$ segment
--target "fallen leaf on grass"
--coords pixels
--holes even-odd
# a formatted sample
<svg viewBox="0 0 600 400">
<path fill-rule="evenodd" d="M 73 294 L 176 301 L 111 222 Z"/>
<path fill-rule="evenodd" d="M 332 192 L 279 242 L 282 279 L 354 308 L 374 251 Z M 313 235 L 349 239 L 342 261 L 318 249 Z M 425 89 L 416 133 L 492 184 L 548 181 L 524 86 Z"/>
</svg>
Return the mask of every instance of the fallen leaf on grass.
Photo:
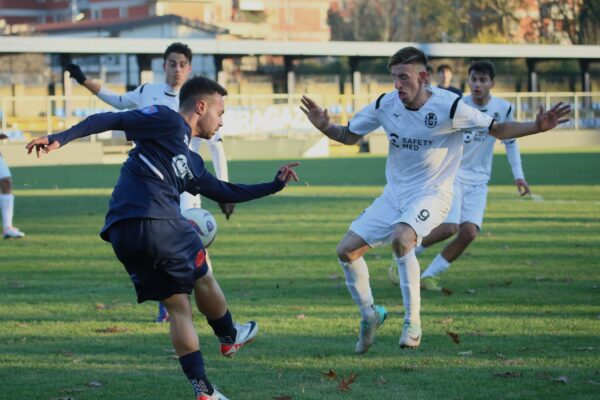
<svg viewBox="0 0 600 400">
<path fill-rule="evenodd" d="M 295 316 L 297 317 L 295 318 L 300 319 L 304 319 L 306 318 L 305 314 L 299 314 Z"/>
<path fill-rule="evenodd" d="M 127 328 L 115 326 L 111 326 L 106 328 L 101 329 L 97 329 L 96 332 L 101 333 L 118 333 L 127 332 L 128 330 Z"/>
<path fill-rule="evenodd" d="M 403 366 L 399 368 L 401 371 L 408 372 L 418 371 L 421 368 L 419 367 L 414 365 L 410 365 L 408 366 Z"/>
<path fill-rule="evenodd" d="M 357 375 L 351 372 L 347 379 L 342 377 L 342 378 L 338 386 L 339 391 L 345 392 L 350 390 L 350 385 L 356 381 Z"/>
<path fill-rule="evenodd" d="M 329 279 L 332 280 L 338 280 L 342 279 L 342 276 L 339 274 L 333 274 L 329 276 Z"/>
<path fill-rule="evenodd" d="M 545 281 L 546 279 L 547 278 L 543 276 L 539 276 L 534 278 L 536 282 L 537 281 Z"/>
<path fill-rule="evenodd" d="M 463 356 L 471 356 L 473 355 L 473 351 L 469 350 L 470 351 L 459 352 L 458 355 Z"/>
<path fill-rule="evenodd" d="M 451 324 L 453 322 L 453 318 L 448 318 L 444 319 L 438 322 L 440 322 L 440 323 L 445 325 L 447 324 Z"/>
<path fill-rule="evenodd" d="M 594 347 L 578 347 L 574 349 L 577 351 L 593 351 L 594 349 Z"/>
<path fill-rule="evenodd" d="M 18 323 L 17 322 L 17 326 L 23 328 L 25 328 L 29 327 L 29 324 L 22 322 Z"/>
<path fill-rule="evenodd" d="M 378 376 L 380 377 L 374 382 L 377 384 L 383 385 L 387 384 L 387 380 L 382 376 Z"/>
<path fill-rule="evenodd" d="M 590 380 L 586 382 L 589 383 L 593 385 L 600 385 L 600 382 L 596 382 L 592 380 Z"/>
<path fill-rule="evenodd" d="M 97 381 L 92 381 L 88 383 L 87 386 L 93 388 L 98 388 L 103 386 L 103 384 L 101 382 Z"/>
<path fill-rule="evenodd" d="M 333 380 L 337 379 L 337 373 L 331 369 L 330 370 L 326 372 L 327 371 L 322 371 L 322 375 L 323 375 L 329 379 L 329 380 Z"/>
<path fill-rule="evenodd" d="M 561 383 L 565 384 L 569 382 L 570 380 L 571 379 L 566 376 L 559 376 L 559 377 L 552 380 L 555 382 Z"/>
<path fill-rule="evenodd" d="M 451 337 L 452 342 L 456 344 L 460 344 L 460 340 L 459 335 L 453 332 L 449 331 L 446 331 L 447 335 Z"/>
<path fill-rule="evenodd" d="M 476 292 L 476 290 L 474 289 L 468 289 L 464 291 L 464 293 L 469 294 L 475 294 Z"/>
<path fill-rule="evenodd" d="M 443 292 L 441 293 L 445 293 L 444 294 L 449 296 L 453 294 L 453 291 L 451 289 L 444 287 L 442 287 L 441 291 Z"/>
<path fill-rule="evenodd" d="M 506 371 L 502 372 L 496 372 L 493 374 L 495 377 L 510 378 L 514 378 L 521 377 L 524 375 L 520 372 L 512 371 Z"/>
</svg>

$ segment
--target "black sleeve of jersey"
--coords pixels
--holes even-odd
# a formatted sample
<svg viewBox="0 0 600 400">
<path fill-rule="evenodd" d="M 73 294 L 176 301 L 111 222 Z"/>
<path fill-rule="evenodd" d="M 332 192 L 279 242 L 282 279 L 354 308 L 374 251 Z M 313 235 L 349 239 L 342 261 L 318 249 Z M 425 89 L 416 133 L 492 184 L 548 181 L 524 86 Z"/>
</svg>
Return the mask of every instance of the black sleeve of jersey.
<svg viewBox="0 0 600 400">
<path fill-rule="evenodd" d="M 285 183 L 276 178 L 273 181 L 259 184 L 248 185 L 244 184 L 235 184 L 219 180 L 207 171 L 206 169 L 202 168 L 197 176 L 188 183 L 184 190 L 192 194 L 199 194 L 219 203 L 237 203 L 244 202 L 267 196 L 275 193 L 281 190 L 285 187 Z M 197 163 L 196 157 L 201 160 L 201 158 L 196 154 L 191 153 L 192 162 Z"/>
</svg>

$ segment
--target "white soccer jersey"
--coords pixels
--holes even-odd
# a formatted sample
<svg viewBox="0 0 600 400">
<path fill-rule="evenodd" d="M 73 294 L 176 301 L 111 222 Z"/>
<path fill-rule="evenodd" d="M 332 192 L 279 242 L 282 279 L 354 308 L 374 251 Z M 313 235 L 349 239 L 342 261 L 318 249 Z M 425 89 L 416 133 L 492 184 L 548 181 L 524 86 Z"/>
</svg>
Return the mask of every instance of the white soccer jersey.
<svg viewBox="0 0 600 400">
<path fill-rule="evenodd" d="M 167 83 L 149 83 L 141 85 L 132 91 L 120 95 L 102 87 L 97 95 L 100 99 L 118 109 L 139 109 L 154 105 L 164 105 L 175 111 L 179 111 L 179 92 L 174 90 Z M 218 131 L 210 140 L 217 141 L 221 139 L 221 135 Z"/>
<path fill-rule="evenodd" d="M 489 129 L 486 128 L 482 129 L 469 129 L 463 130 L 463 138 L 464 144 L 463 155 L 455 180 L 472 185 L 488 184 L 491 175 L 493 156 L 493 150 L 496 139 L 494 136 L 489 135 Z M 497 122 L 513 121 L 513 113 L 511 104 L 507 101 L 496 97 L 491 96 L 487 104 L 483 106 L 476 105 L 470 95 L 463 98 L 464 102 L 493 118 Z M 520 157 L 515 139 L 503 140 L 515 179 L 524 177 L 522 171 Z"/>
<path fill-rule="evenodd" d="M 433 87 L 427 89 L 431 91 L 431 96 L 419 110 L 410 110 L 405 107 L 395 90 L 384 95 L 357 113 L 349 123 L 350 132 L 360 135 L 365 135 L 381 126 L 386 132 L 389 142 L 389 150 L 386 167 L 386 184 L 384 195 L 390 196 L 393 201 L 402 203 L 413 198 L 428 195 L 436 195 L 442 193 L 452 193 L 453 178 L 460 163 L 462 152 L 462 129 L 470 128 L 481 129 L 489 128 L 493 120 L 490 116 L 486 115 L 467 105 L 454 93 Z"/>
</svg>

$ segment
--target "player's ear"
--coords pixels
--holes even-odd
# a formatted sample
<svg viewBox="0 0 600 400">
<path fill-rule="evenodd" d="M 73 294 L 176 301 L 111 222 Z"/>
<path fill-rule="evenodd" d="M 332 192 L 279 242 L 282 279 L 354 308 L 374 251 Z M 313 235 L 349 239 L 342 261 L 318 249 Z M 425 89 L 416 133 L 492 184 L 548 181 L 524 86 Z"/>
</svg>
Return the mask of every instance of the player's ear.
<svg viewBox="0 0 600 400">
<path fill-rule="evenodd" d="M 495 85 L 495 80 L 493 79 L 491 80 L 491 84 L 490 88 L 493 88 Z"/>
<path fill-rule="evenodd" d="M 195 105 L 195 112 L 201 116 L 205 114 L 207 109 L 207 104 L 205 100 L 201 98 L 199 99 L 197 99 Z"/>
</svg>

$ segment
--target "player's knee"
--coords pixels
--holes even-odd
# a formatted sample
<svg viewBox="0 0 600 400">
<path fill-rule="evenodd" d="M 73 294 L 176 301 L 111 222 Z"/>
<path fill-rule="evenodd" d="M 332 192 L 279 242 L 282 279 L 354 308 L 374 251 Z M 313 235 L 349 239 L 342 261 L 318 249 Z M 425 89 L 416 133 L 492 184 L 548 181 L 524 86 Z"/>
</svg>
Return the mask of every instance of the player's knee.
<svg viewBox="0 0 600 400">
<path fill-rule="evenodd" d="M 465 224 L 459 228 L 459 236 L 463 242 L 468 243 L 469 243 L 475 240 L 478 234 L 478 230 L 476 225 L 472 224 Z"/>
<path fill-rule="evenodd" d="M 402 256 L 406 254 L 416 246 L 416 235 L 414 231 L 409 227 L 405 227 L 407 228 L 397 229 L 394 234 L 391 241 L 392 248 L 396 256 Z"/>
<path fill-rule="evenodd" d="M 352 262 L 361 257 L 360 251 L 356 250 L 346 241 L 342 240 L 337 246 L 336 249 L 337 255 L 339 259 L 344 262 Z"/>
<path fill-rule="evenodd" d="M 10 177 L 3 177 L 5 178 L 0 178 L 0 193 L 5 194 L 10 194 L 12 191 L 12 181 Z"/>
<path fill-rule="evenodd" d="M 458 233 L 459 229 L 459 225 L 457 224 L 445 224 L 446 235 L 449 237 L 454 235 Z"/>
</svg>

